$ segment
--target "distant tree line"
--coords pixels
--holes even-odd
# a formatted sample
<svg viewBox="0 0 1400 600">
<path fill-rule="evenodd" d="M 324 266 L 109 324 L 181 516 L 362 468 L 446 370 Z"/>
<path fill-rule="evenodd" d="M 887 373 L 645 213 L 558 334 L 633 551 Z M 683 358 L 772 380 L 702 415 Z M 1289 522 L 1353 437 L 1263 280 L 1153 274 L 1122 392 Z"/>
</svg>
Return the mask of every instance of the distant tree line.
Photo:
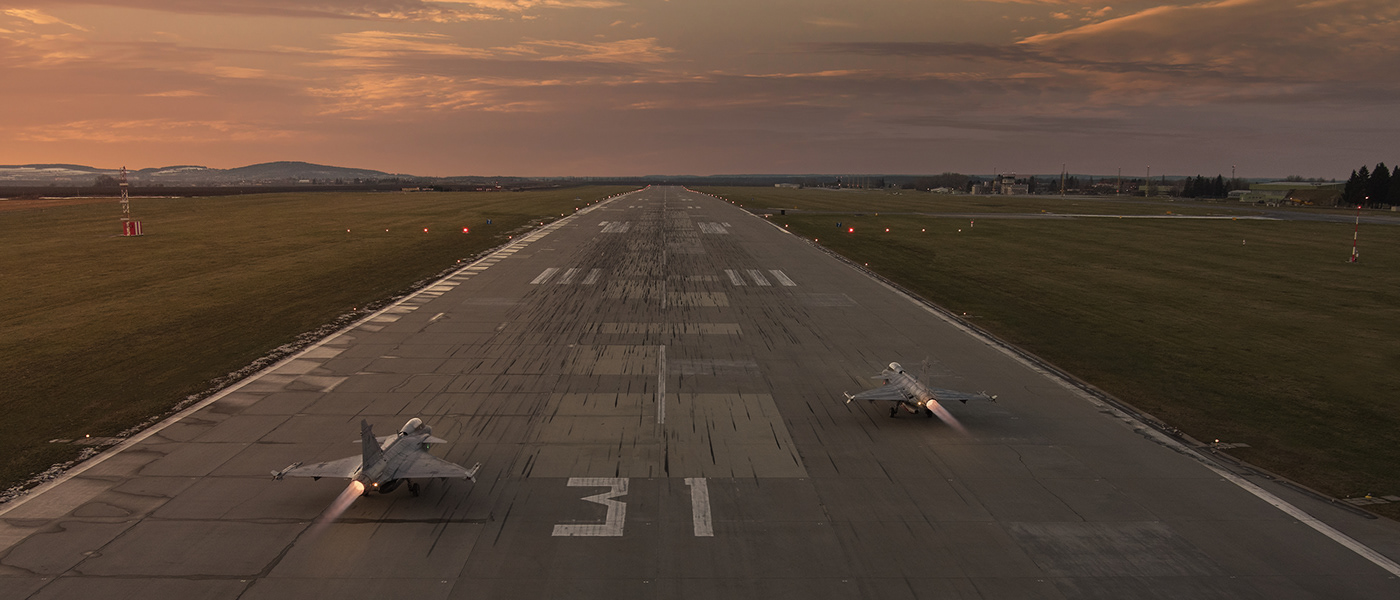
<svg viewBox="0 0 1400 600">
<path fill-rule="evenodd" d="M 1400 172 L 1400 165 L 1393 171 L 1382 162 L 1375 165 L 1373 170 L 1363 166 L 1352 172 L 1344 188 L 1342 200 L 1345 205 L 1375 207 L 1389 205 L 1400 205 Z"/>
<path fill-rule="evenodd" d="M 1248 183 L 1238 179 L 1225 180 L 1221 174 L 1212 179 L 1198 175 L 1194 177 L 1188 177 L 1181 181 L 1181 189 L 1178 195 L 1185 198 L 1227 198 L 1230 191 L 1249 188 Z"/>
<path fill-rule="evenodd" d="M 903 185 L 903 189 L 909 189 L 928 190 L 942 188 L 949 188 L 961 191 L 968 191 L 971 181 L 971 177 L 958 173 L 946 172 L 936 176 L 919 177 Z"/>
</svg>

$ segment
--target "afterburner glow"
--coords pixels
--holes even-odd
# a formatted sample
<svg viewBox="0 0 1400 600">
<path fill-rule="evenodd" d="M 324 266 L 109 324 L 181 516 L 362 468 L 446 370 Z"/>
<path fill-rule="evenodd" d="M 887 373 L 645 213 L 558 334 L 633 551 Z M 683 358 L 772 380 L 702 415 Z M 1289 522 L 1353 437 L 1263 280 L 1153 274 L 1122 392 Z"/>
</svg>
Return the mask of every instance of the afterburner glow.
<svg viewBox="0 0 1400 600">
<path fill-rule="evenodd" d="M 925 406 L 941 420 L 960 433 L 966 435 L 967 431 L 956 418 L 935 400 L 931 399 L 927 401 Z"/>
<path fill-rule="evenodd" d="M 354 479 L 350 484 L 316 520 L 311 529 L 310 534 L 312 538 L 319 535 L 328 525 L 338 519 L 365 490 L 364 483 Z"/>
</svg>

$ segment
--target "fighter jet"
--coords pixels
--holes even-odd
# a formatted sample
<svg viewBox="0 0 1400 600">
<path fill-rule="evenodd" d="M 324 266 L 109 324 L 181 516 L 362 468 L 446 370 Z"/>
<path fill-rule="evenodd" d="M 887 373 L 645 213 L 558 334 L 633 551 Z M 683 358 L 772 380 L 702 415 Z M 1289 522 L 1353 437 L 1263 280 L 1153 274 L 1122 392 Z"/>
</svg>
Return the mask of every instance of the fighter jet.
<svg viewBox="0 0 1400 600">
<path fill-rule="evenodd" d="M 938 401 L 957 400 L 965 404 L 969 399 L 981 399 L 994 400 L 998 397 L 981 391 L 977 394 L 930 387 L 907 373 L 899 363 L 891 362 L 881 374 L 873 377 L 884 381 L 886 385 L 852 395 L 846 392 L 847 404 L 853 400 L 882 401 L 894 402 L 890 409 L 890 416 L 895 417 L 901 407 L 912 415 L 921 412 L 927 417 L 938 416 L 941 420 L 961 433 L 967 433 L 965 429 Z"/>
<path fill-rule="evenodd" d="M 375 437 L 371 426 L 363 419 L 361 423 L 362 439 L 362 455 L 304 466 L 302 462 L 295 463 L 280 471 L 272 471 L 274 480 L 282 480 L 285 476 L 320 478 L 324 477 L 347 478 L 362 484 L 364 496 L 376 489 L 382 494 L 391 492 L 404 482 L 414 497 L 418 495 L 420 487 L 413 479 L 437 478 L 451 478 L 470 479 L 475 483 L 475 476 L 481 466 L 479 462 L 469 469 L 434 457 L 427 452 L 431 445 L 447 441 L 431 436 L 431 427 L 424 425 L 418 417 L 408 421 L 396 435 Z"/>
</svg>

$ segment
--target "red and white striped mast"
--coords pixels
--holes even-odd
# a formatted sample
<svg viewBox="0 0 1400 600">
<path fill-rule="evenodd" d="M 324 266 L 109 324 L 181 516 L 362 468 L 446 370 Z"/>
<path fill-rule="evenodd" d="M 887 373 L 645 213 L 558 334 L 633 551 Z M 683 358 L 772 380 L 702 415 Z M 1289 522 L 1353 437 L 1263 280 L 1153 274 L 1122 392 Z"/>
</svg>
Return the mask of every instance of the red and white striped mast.
<svg viewBox="0 0 1400 600">
<path fill-rule="evenodd" d="M 1353 250 L 1348 262 L 1354 263 L 1358 262 L 1359 258 L 1357 243 L 1359 231 L 1359 218 L 1361 207 L 1361 205 L 1357 205 L 1357 210 L 1356 219 L 1354 227 L 1353 246 Z"/>
<path fill-rule="evenodd" d="M 120 203 L 122 207 L 122 218 L 123 236 L 138 236 L 142 235 L 141 222 L 132 220 L 131 215 L 129 197 L 129 186 L 126 167 L 123 166 L 120 171 L 119 183 L 120 195 Z"/>
</svg>

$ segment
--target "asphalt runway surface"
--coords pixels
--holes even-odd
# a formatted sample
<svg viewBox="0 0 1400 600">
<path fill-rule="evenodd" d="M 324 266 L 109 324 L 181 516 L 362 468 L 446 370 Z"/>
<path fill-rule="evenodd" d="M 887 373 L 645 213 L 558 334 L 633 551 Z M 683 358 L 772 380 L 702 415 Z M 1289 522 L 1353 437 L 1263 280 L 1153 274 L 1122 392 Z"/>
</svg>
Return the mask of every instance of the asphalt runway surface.
<svg viewBox="0 0 1400 600">
<path fill-rule="evenodd" d="M 677 188 L 649 188 L 595 206 L 542 229 L 107 453 L 38 492 L 0 508 L 0 600 L 19 598 L 895 598 L 1400 598 L 1400 528 L 1263 479 L 1209 464 L 1196 454 L 809 244 L 726 202 Z M 321 461 L 357 454 L 360 419 L 388 435 L 416 416 L 448 442 L 431 453 L 460 464 L 483 463 L 478 481 L 425 481 L 420 498 L 405 489 L 358 498 L 333 524 L 312 527 L 348 483 L 329 479 L 273 481 L 269 473 L 296 461 Z M 922 416 L 889 417 L 887 405 L 845 404 L 843 394 L 878 386 L 873 376 L 892 360 L 915 370 L 927 358 L 933 386 L 999 394 L 998 401 L 949 405 L 969 436 Z"/>
</svg>

